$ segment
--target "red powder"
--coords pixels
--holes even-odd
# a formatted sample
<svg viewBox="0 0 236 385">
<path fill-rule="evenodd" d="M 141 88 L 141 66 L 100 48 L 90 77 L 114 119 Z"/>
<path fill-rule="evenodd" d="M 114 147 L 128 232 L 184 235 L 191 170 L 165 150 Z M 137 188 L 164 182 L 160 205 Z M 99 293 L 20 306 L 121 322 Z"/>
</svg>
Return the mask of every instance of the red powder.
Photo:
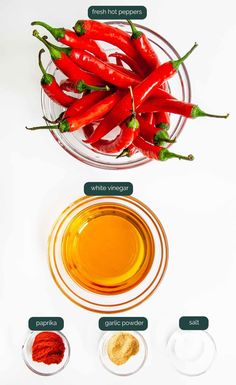
<svg viewBox="0 0 236 385">
<path fill-rule="evenodd" d="M 53 364 L 59 364 L 63 359 L 65 350 L 65 346 L 63 340 L 59 334 L 52 332 L 40 332 L 36 337 L 33 343 L 32 350 L 32 357 L 33 361 L 41 362 L 48 365 Z"/>
</svg>

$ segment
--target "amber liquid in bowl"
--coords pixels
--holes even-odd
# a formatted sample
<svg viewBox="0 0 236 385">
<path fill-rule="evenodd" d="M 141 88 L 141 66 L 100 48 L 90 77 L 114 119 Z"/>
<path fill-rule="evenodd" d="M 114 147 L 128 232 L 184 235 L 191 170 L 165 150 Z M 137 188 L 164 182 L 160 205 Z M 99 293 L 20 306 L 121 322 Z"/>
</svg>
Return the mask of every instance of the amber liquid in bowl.
<svg viewBox="0 0 236 385">
<path fill-rule="evenodd" d="M 146 222 L 136 213 L 128 207 L 118 204 L 103 203 L 93 205 L 79 212 L 71 221 L 68 225 L 64 233 L 62 241 L 62 257 L 65 268 L 70 276 L 77 284 L 82 286 L 88 290 L 100 294 L 110 295 L 123 293 L 137 286 L 145 277 L 151 268 L 154 256 L 154 242 L 152 234 Z"/>
</svg>

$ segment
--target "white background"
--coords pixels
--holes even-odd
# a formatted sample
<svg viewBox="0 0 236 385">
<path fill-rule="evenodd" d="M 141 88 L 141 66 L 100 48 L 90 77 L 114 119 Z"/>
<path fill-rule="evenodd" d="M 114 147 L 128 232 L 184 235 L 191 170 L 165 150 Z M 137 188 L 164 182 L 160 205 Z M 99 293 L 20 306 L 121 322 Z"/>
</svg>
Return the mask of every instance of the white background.
<svg viewBox="0 0 236 385">
<path fill-rule="evenodd" d="M 231 112 L 228 121 L 204 119 L 189 121 L 174 149 L 184 153 L 192 152 L 195 156 L 195 162 L 181 162 L 174 160 L 162 163 L 153 162 L 143 167 L 126 171 L 104 171 L 90 167 L 78 162 L 63 151 L 48 132 L 27 132 L 24 126 L 41 124 L 40 89 L 39 85 L 40 75 L 37 65 L 37 55 L 40 44 L 32 37 L 30 22 L 35 19 L 44 20 L 55 26 L 72 26 L 77 19 L 86 18 L 88 5 L 127 5 L 127 1 L 100 1 L 92 2 L 44 0 L 36 1 L 0 0 L 0 77 L 1 81 L 0 196 L 0 310 L 0 382 L 4 385 L 32 385 L 43 384 L 68 385 L 93 383 L 98 385 L 147 384 L 201 385 L 235 383 L 235 341 L 235 292 L 236 206 L 235 149 L 236 143 L 235 122 L 235 47 L 236 29 L 234 0 L 200 0 L 196 2 L 187 0 L 169 1 L 164 0 L 139 2 L 129 1 L 130 5 L 146 5 L 149 15 L 142 23 L 166 37 L 182 54 L 197 40 L 199 47 L 188 61 L 187 66 L 191 79 L 194 101 L 207 110 L 220 113 Z M 47 237 L 54 221 L 65 207 L 83 194 L 83 186 L 86 181 L 131 181 L 134 185 L 134 195 L 145 202 L 157 213 L 167 231 L 170 247 L 170 261 L 166 276 L 157 292 L 146 303 L 124 315 L 145 316 L 149 319 L 149 329 L 145 333 L 149 348 L 148 359 L 143 369 L 137 374 L 128 378 L 120 378 L 108 373 L 101 367 L 97 354 L 97 345 L 100 335 L 97 325 L 99 315 L 91 314 L 75 306 L 60 293 L 51 278 L 47 263 Z M 70 362 L 65 370 L 56 376 L 45 378 L 33 374 L 25 366 L 21 356 L 21 346 L 27 335 L 27 322 L 29 317 L 39 315 L 59 315 L 65 318 L 65 332 L 71 344 L 72 353 Z M 171 366 L 167 358 L 165 347 L 168 336 L 176 329 L 180 315 L 207 315 L 211 321 L 209 331 L 216 341 L 218 353 L 217 358 L 209 372 L 197 378 L 187 378 L 177 373 Z"/>
</svg>

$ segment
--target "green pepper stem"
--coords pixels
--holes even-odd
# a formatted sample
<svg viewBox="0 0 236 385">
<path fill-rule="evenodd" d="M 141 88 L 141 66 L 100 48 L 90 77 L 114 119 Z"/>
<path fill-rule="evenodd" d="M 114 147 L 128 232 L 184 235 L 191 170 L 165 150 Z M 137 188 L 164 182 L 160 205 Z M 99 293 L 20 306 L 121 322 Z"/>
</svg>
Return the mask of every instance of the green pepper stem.
<svg viewBox="0 0 236 385">
<path fill-rule="evenodd" d="M 224 118 L 224 119 L 228 118 L 229 114 L 222 115 L 210 114 L 205 112 L 200 109 L 198 105 L 194 105 L 196 106 L 193 106 L 191 113 L 191 117 L 193 118 L 202 117 L 207 117 L 220 118 Z"/>
<path fill-rule="evenodd" d="M 24 127 L 28 130 L 32 131 L 42 129 L 48 129 L 46 130 L 53 129 L 58 129 L 59 127 L 59 125 L 53 125 L 51 126 L 44 126 L 30 127 L 26 127 L 28 126 Z"/>
<path fill-rule="evenodd" d="M 182 57 L 180 59 L 171 61 L 172 64 L 175 70 L 177 71 L 182 63 L 185 61 L 196 48 L 198 45 L 196 42 L 191 49 Z"/>
<path fill-rule="evenodd" d="M 163 129 L 159 131 L 154 135 L 154 144 L 160 146 L 165 145 L 165 143 L 175 143 L 176 140 L 175 139 L 171 139 L 168 134 L 166 130 Z"/>
<path fill-rule="evenodd" d="M 167 149 L 162 149 L 159 154 L 159 160 L 163 160 L 161 161 L 167 160 L 173 158 L 177 158 L 181 160 L 181 159 L 190 161 L 194 160 L 194 159 L 193 155 L 184 156 L 182 155 L 171 152 Z"/>
<path fill-rule="evenodd" d="M 131 117 L 126 123 L 127 127 L 131 128 L 131 129 L 135 130 L 139 128 L 139 122 L 136 117 L 135 104 L 134 100 L 134 96 L 132 86 L 129 86 L 130 93 L 131 99 Z"/>
<path fill-rule="evenodd" d="M 42 49 L 39 51 L 38 58 L 38 62 L 40 70 L 42 71 L 43 75 L 41 79 L 41 83 L 42 85 L 46 84 L 49 85 L 53 82 L 54 78 L 54 76 L 46 72 L 46 70 L 43 65 L 41 59 L 42 55 L 45 51 L 46 50 Z"/>
<path fill-rule="evenodd" d="M 61 122 L 63 120 L 64 112 L 62 112 L 58 117 L 58 118 L 53 121 L 48 119 L 46 116 L 43 116 L 43 118 L 46 122 L 50 124 L 54 124 L 54 125 Z"/>
<path fill-rule="evenodd" d="M 38 60 L 39 68 L 40 68 L 44 76 L 48 75 L 47 74 L 47 73 L 42 63 L 42 58 L 41 60 L 42 55 L 45 51 L 46 50 L 42 49 L 39 51 Z"/>
<path fill-rule="evenodd" d="M 46 23 L 41 21 L 34 21 L 30 24 L 33 26 L 36 25 L 41 26 L 48 30 L 56 40 L 59 40 L 65 36 L 65 29 L 63 28 L 56 28 L 52 27 Z"/>
<path fill-rule="evenodd" d="M 70 131 L 70 126 L 69 122 L 65 119 L 63 120 L 61 120 L 57 125 L 45 126 L 30 127 L 26 127 L 26 129 L 34 131 L 34 130 L 45 129 L 51 130 L 52 129 L 59 129 L 61 133 Z"/>
<path fill-rule="evenodd" d="M 60 52 L 64 52 L 67 56 L 69 56 L 71 52 L 71 48 L 67 47 L 57 46 L 47 40 L 47 36 L 43 36 L 42 39 L 47 42 L 50 47 Z"/>
<path fill-rule="evenodd" d="M 84 35 L 86 31 L 83 26 L 83 20 L 78 20 L 73 28 L 77 35 L 82 36 L 80 35 Z"/>
<path fill-rule="evenodd" d="M 127 23 L 128 22 L 130 26 L 132 31 L 132 35 L 131 37 L 132 39 L 136 39 L 142 36 L 142 32 L 138 30 L 134 24 L 131 20 L 127 19 Z"/>
<path fill-rule="evenodd" d="M 34 38 L 35 37 L 43 43 L 48 49 L 51 55 L 52 59 L 56 60 L 61 58 L 61 52 L 57 49 L 54 47 L 52 47 L 50 43 L 44 38 L 42 38 L 37 30 L 34 30 L 32 34 L 33 34 Z"/>
<path fill-rule="evenodd" d="M 85 90 L 89 90 L 106 91 L 110 91 L 110 89 L 108 85 L 102 86 L 101 87 L 97 86 L 90 85 L 86 84 L 83 80 L 81 80 L 76 83 L 76 90 L 80 93 L 84 92 Z"/>
</svg>

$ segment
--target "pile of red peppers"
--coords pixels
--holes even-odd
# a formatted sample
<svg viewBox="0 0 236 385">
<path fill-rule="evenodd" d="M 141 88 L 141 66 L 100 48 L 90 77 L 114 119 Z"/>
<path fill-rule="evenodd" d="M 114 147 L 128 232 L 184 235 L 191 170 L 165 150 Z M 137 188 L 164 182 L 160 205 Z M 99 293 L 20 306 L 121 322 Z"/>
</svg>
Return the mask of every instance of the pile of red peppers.
<svg viewBox="0 0 236 385">
<path fill-rule="evenodd" d="M 145 156 L 151 159 L 166 160 L 172 158 L 194 160 L 192 155 L 184 156 L 171 152 L 166 148 L 171 143 L 175 142 L 175 138 L 170 138 L 168 134 L 170 123 L 170 114 L 177 114 L 189 118 L 205 116 L 221 118 L 227 118 L 229 114 L 223 115 L 214 115 L 206 113 L 196 105 L 178 100 L 168 92 L 168 80 L 175 75 L 182 64 L 197 46 L 197 43 L 180 59 L 167 62 L 162 64 L 145 34 L 137 29 L 133 22 L 128 20 L 131 30 L 130 34 L 111 25 L 93 20 L 78 20 L 72 30 L 61 28 L 54 28 L 42 21 L 34 21 L 32 25 L 43 26 L 59 42 L 65 46 L 57 46 L 49 42 L 47 36 L 40 36 L 37 30 L 33 30 L 33 35 L 43 43 L 48 50 L 55 65 L 66 77 L 59 85 L 54 76 L 46 72 L 42 62 L 43 48 L 39 53 L 39 66 L 43 75 L 41 81 L 42 88 L 52 100 L 66 109 L 50 126 L 29 127 L 30 130 L 41 129 L 58 129 L 62 132 L 71 132 L 82 129 L 86 137 L 85 141 L 94 149 L 105 154 L 113 154 L 118 157 L 123 156 L 130 157 L 139 151 Z M 117 52 L 108 56 L 97 41 L 107 42 L 117 48 Z M 112 138 L 112 130 L 118 126 L 120 129 L 118 135 Z M 113 139 L 105 139 L 107 134 Z"/>
</svg>

